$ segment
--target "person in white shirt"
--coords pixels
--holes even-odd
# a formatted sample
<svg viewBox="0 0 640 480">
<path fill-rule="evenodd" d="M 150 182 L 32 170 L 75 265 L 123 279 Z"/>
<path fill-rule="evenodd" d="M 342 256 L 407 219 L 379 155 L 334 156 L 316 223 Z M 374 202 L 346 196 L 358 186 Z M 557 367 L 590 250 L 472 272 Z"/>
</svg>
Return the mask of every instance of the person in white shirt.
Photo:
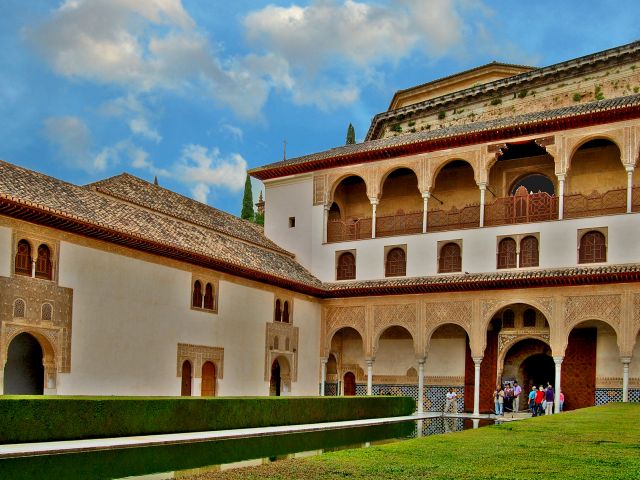
<svg viewBox="0 0 640 480">
<path fill-rule="evenodd" d="M 444 413 L 448 413 L 453 406 L 453 412 L 451 413 L 457 413 L 457 394 L 454 389 L 450 388 L 447 394 L 446 395 L 446 401 L 444 411 Z"/>
<path fill-rule="evenodd" d="M 513 407 L 513 412 L 517 413 L 519 410 L 519 406 L 520 396 L 522 392 L 522 388 L 521 387 L 516 380 L 514 383 L 513 396 L 514 394 Z"/>
</svg>

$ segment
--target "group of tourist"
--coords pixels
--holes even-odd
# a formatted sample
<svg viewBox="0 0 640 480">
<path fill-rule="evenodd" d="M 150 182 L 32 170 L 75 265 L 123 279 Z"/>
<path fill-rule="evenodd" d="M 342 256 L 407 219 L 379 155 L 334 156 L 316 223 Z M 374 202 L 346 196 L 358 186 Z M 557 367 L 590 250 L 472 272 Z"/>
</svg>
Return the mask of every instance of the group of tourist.
<svg viewBox="0 0 640 480">
<path fill-rule="evenodd" d="M 504 411 L 516 413 L 520 411 L 520 398 L 522 394 L 522 389 L 516 380 L 512 386 L 509 382 L 504 385 L 498 385 L 493 395 L 496 415 L 504 415 Z M 555 393 L 552 385 L 548 382 L 546 388 L 541 385 L 537 388 L 533 385 L 528 397 L 528 406 L 532 416 L 539 416 L 545 414 L 552 414 L 554 410 Z M 564 394 L 560 391 L 560 400 L 558 408 L 559 412 L 563 411 L 564 401 Z"/>
</svg>

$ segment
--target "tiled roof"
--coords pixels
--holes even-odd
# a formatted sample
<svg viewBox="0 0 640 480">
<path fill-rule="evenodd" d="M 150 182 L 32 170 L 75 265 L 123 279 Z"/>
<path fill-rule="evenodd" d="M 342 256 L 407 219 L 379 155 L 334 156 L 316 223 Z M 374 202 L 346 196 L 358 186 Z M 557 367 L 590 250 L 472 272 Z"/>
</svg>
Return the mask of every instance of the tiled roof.
<svg viewBox="0 0 640 480">
<path fill-rule="evenodd" d="M 288 283 L 315 288 L 321 287 L 321 282 L 300 265 L 289 254 L 240 240 L 206 227 L 100 194 L 89 188 L 77 186 L 42 174 L 0 161 L 0 201 L 5 200 L 24 205 L 73 222 L 80 222 L 155 244 L 166 246 L 177 252 L 176 257 L 181 258 L 180 251 L 186 259 L 190 253 L 199 258 L 209 258 L 229 271 L 238 270 L 254 272 L 256 278 L 276 278 Z M 259 236 L 259 229 L 254 235 Z"/>
<path fill-rule="evenodd" d="M 262 227 L 202 203 L 198 202 L 157 185 L 153 184 L 127 173 L 123 173 L 88 185 L 87 186 L 107 195 L 136 204 L 155 211 L 199 225 L 253 244 L 275 250 L 281 253 L 288 253 L 265 236 Z"/>
<path fill-rule="evenodd" d="M 277 162 L 250 170 L 250 174 L 259 178 L 269 178 L 261 173 L 293 165 L 301 165 L 336 158 L 344 159 L 363 153 L 384 150 L 406 145 L 417 144 L 473 134 L 479 132 L 500 130 L 509 127 L 519 127 L 554 120 L 580 116 L 609 111 L 635 106 L 640 106 L 640 93 L 627 96 L 579 104 L 551 110 L 528 113 L 512 117 L 506 117 L 490 120 L 452 126 L 434 130 L 428 130 L 338 147 L 325 151 Z"/>
</svg>

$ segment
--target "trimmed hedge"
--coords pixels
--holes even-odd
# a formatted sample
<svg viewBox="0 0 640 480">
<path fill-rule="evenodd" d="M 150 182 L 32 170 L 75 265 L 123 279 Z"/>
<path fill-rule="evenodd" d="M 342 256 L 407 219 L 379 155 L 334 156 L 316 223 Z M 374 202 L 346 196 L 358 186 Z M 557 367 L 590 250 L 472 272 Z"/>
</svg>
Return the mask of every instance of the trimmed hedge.
<svg viewBox="0 0 640 480">
<path fill-rule="evenodd" d="M 237 397 L 202 398 L 194 397 L 71 397 L 54 396 L 45 397 L 7 396 L 0 398 L 0 444 L 159 434 L 301 424 L 411 415 L 415 409 L 415 401 L 409 397 Z"/>
</svg>

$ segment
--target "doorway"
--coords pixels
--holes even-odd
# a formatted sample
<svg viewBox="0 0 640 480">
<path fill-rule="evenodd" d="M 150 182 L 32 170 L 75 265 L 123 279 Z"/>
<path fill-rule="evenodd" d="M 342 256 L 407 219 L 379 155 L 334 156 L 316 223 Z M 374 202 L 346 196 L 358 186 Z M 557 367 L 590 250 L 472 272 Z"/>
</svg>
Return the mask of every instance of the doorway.
<svg viewBox="0 0 640 480">
<path fill-rule="evenodd" d="M 356 396 L 356 381 L 354 373 L 348 371 L 344 376 L 344 396 Z"/>
<path fill-rule="evenodd" d="M 27 395 L 42 395 L 44 392 L 44 375 L 43 352 L 38 340 L 28 333 L 21 333 L 14 338 L 9 345 L 7 359 L 4 372 L 4 394 Z"/>
</svg>

